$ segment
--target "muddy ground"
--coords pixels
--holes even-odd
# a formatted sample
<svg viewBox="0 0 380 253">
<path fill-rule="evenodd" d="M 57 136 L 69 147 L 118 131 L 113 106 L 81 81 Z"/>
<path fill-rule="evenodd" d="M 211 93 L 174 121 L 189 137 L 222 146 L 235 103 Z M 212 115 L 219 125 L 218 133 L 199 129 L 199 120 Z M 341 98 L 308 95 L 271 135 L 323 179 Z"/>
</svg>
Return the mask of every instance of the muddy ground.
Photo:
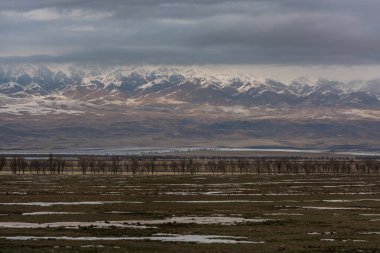
<svg viewBox="0 0 380 253">
<path fill-rule="evenodd" d="M 380 176 L 343 175 L 245 176 L 151 176 L 138 177 L 116 176 L 12 176 L 2 175 L 0 179 L 0 252 L 181 252 L 360 252 L 380 252 Z"/>
</svg>

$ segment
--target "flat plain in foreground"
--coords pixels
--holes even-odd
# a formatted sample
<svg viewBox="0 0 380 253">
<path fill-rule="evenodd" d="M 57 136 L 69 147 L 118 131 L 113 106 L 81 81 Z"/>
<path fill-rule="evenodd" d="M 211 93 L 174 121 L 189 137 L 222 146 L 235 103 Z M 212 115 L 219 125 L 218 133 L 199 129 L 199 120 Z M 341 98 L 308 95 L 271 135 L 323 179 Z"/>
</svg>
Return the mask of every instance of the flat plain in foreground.
<svg viewBox="0 0 380 253">
<path fill-rule="evenodd" d="M 380 177 L 376 175 L 265 175 L 227 176 L 154 176 L 129 177 L 125 176 L 65 176 L 61 175 L 45 176 L 18 176 L 2 175 L 0 179 L 0 252 L 198 252 L 376 252 L 380 252 Z"/>
</svg>

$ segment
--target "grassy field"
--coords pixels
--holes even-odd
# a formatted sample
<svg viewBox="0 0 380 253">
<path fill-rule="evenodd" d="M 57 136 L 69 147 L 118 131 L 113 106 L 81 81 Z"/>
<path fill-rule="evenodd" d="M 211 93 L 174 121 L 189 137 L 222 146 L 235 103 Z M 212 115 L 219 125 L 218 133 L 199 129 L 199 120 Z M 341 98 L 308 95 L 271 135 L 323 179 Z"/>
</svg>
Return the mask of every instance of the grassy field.
<svg viewBox="0 0 380 253">
<path fill-rule="evenodd" d="M 228 176 L 145 176 L 137 177 L 115 176 L 65 176 L 61 175 L 49 176 L 21 176 L 1 175 L 0 180 L 0 252 L 181 252 L 380 252 L 380 177 L 375 175 L 362 176 L 358 175 L 326 175 Z"/>
</svg>

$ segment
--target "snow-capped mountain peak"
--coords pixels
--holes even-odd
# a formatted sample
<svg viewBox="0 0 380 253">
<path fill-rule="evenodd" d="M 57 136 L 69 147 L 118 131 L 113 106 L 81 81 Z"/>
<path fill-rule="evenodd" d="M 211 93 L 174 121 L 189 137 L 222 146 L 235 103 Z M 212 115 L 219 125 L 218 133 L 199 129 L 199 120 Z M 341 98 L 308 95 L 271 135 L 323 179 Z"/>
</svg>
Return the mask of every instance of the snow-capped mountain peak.
<svg viewBox="0 0 380 253">
<path fill-rule="evenodd" d="M 142 102 L 150 103 L 154 101 L 164 101 L 169 98 L 173 101 L 192 103 L 227 105 L 233 104 L 242 105 L 272 105 L 303 106 L 307 105 L 328 106 L 380 107 L 380 82 L 375 80 L 368 82 L 367 86 L 359 90 L 352 89 L 343 83 L 320 78 L 302 77 L 287 83 L 271 79 L 261 78 L 244 73 L 232 74 L 212 74 L 198 69 L 174 68 L 162 66 L 158 67 L 121 67 L 91 68 L 68 65 L 50 67 L 35 65 L 6 65 L 0 67 L 0 93 L 12 97 L 39 96 L 43 97 L 52 94 L 57 94 L 73 99 L 86 101 L 98 98 L 124 101 L 128 99 L 138 99 Z"/>
</svg>

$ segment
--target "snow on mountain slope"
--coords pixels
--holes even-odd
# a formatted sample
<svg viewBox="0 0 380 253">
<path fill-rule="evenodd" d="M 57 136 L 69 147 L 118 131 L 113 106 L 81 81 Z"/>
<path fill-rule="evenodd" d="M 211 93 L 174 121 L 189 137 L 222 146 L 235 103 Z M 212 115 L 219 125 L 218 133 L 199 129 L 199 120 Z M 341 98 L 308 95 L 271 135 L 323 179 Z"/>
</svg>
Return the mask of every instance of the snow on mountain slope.
<svg viewBox="0 0 380 253">
<path fill-rule="evenodd" d="M 93 106 L 91 104 L 75 100 L 70 99 L 66 97 L 53 95 L 45 96 L 34 96 L 19 98 L 10 97 L 2 95 L 0 95 L 0 113 L 19 115 L 29 114 L 30 115 L 36 115 L 59 114 L 83 114 L 87 110 Z"/>
<path fill-rule="evenodd" d="M 380 79 L 374 79 L 376 80 L 371 80 L 367 82 L 365 86 L 360 89 L 360 91 L 365 92 L 367 94 L 371 94 L 379 99 L 380 99 Z"/>
<path fill-rule="evenodd" d="M 0 66 L 0 94 L 13 98 L 42 99 L 51 95 L 59 96 L 75 101 L 96 101 L 103 105 L 108 101 L 112 104 L 129 100 L 139 101 L 139 104 L 161 103 L 174 104 L 212 104 L 220 106 L 323 106 L 340 106 L 358 108 L 367 107 L 380 108 L 380 82 L 374 80 L 368 83 L 364 88 L 355 90 L 340 82 L 323 79 L 307 78 L 299 78 L 289 83 L 242 74 L 211 74 L 204 71 L 182 68 L 156 67 L 109 67 L 105 68 L 97 67 L 80 67 L 72 65 L 60 65 L 44 66 L 23 64 L 21 65 L 6 65 Z"/>
</svg>

